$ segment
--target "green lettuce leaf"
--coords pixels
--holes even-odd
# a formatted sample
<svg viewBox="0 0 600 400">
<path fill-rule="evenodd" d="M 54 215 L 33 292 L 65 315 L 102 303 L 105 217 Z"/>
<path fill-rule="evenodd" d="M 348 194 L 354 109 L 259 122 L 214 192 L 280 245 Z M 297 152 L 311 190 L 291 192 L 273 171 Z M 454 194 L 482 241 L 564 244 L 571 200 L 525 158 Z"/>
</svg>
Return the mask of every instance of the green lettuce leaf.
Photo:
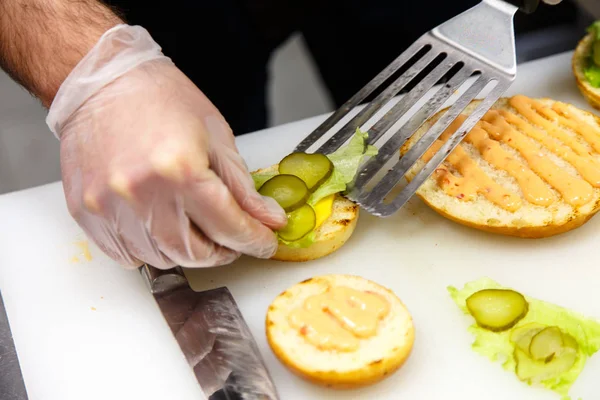
<svg viewBox="0 0 600 400">
<path fill-rule="evenodd" d="M 340 193 L 346 191 L 347 186 L 354 178 L 364 158 L 368 156 L 373 156 L 377 154 L 377 147 L 365 144 L 369 134 L 357 128 L 355 133 L 347 145 L 341 147 L 333 153 L 326 155 L 331 161 L 334 168 L 330 177 L 312 193 L 307 202 L 309 205 L 314 206 L 321 200 L 333 194 Z M 281 242 L 293 248 L 304 248 L 308 247 L 314 243 L 314 231 L 302 238 L 293 242 L 289 242 L 279 238 Z M 257 190 L 268 180 L 277 175 L 277 171 L 271 172 L 253 173 L 252 177 Z"/>
<path fill-rule="evenodd" d="M 353 180 L 365 156 L 373 156 L 377 154 L 377 148 L 370 145 L 366 145 L 366 140 L 368 137 L 368 133 L 364 132 L 357 128 L 356 132 L 348 144 L 326 156 L 330 159 L 334 166 L 333 172 L 329 179 L 322 184 L 309 198 L 307 204 L 314 205 L 324 198 L 332 194 L 344 192 L 347 188 L 347 184 Z"/>
<path fill-rule="evenodd" d="M 255 185 L 256 190 L 260 189 L 261 186 L 267 181 L 278 174 L 277 170 L 272 172 L 255 172 L 251 174 Z"/>
<path fill-rule="evenodd" d="M 584 73 L 585 77 L 590 84 L 592 86 L 596 88 L 600 88 L 600 66 L 596 65 L 590 58 L 585 69 L 584 68 Z"/>
<path fill-rule="evenodd" d="M 528 297 L 523 294 L 529 303 L 529 313 L 514 328 L 533 322 L 548 325 L 557 326 L 565 332 L 573 336 L 579 344 L 578 359 L 575 365 L 569 370 L 557 377 L 540 382 L 541 385 L 560 394 L 564 400 L 571 399 L 568 395 L 571 387 L 584 368 L 587 359 L 600 349 L 600 322 L 550 303 Z M 514 372 L 516 365 L 513 355 L 514 347 L 510 340 L 511 330 L 495 333 L 479 327 L 476 322 L 467 329 L 476 337 L 472 345 L 473 350 L 495 362 L 499 362 L 508 371 Z M 451 286 L 448 287 L 448 292 L 460 309 L 466 314 L 470 315 L 466 306 L 466 299 L 472 294 L 483 289 L 509 289 L 488 278 L 483 278 L 466 284 L 461 290 Z"/>
<path fill-rule="evenodd" d="M 600 51 L 600 19 L 588 27 L 587 31 L 593 36 L 593 43 L 589 55 L 587 55 L 586 64 L 584 68 L 584 75 L 589 84 L 595 88 L 600 88 L 600 54 L 598 54 Z"/>
<path fill-rule="evenodd" d="M 599 41 L 600 39 L 600 20 L 598 20 L 591 24 L 587 29 L 588 33 L 592 33 L 594 35 L 594 39 L 595 41 Z"/>
</svg>

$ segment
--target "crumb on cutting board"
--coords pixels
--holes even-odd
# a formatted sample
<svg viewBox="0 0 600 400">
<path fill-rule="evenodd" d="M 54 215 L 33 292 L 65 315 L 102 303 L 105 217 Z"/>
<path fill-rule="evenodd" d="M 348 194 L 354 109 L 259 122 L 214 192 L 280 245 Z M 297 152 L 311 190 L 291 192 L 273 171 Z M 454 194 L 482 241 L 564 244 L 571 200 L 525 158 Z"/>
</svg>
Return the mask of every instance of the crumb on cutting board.
<svg viewBox="0 0 600 400">
<path fill-rule="evenodd" d="M 90 251 L 89 246 L 89 242 L 86 240 L 80 240 L 73 243 L 79 248 L 80 252 L 78 255 L 73 256 L 70 260 L 71 263 L 77 263 L 81 262 L 82 257 L 85 261 L 91 261 L 93 258 Z"/>
</svg>

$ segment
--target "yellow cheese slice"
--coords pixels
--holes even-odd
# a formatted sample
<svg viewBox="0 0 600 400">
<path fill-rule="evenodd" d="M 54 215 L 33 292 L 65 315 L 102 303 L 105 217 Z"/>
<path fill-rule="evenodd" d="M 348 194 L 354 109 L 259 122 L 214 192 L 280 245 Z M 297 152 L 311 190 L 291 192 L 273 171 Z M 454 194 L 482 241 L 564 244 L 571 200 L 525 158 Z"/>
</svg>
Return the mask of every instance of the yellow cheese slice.
<svg viewBox="0 0 600 400">
<path fill-rule="evenodd" d="M 315 230 L 332 214 L 333 205 L 335 194 L 326 197 L 322 199 L 313 206 L 316 216 L 316 221 Z"/>
</svg>

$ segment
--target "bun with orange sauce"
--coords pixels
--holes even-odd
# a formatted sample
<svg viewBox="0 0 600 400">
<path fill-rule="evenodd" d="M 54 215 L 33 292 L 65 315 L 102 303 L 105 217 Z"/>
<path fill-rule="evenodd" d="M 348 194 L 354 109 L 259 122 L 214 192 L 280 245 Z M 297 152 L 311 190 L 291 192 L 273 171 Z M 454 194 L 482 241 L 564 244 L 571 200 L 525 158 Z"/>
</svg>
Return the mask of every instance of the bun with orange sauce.
<svg viewBox="0 0 600 400">
<path fill-rule="evenodd" d="M 314 231 L 314 241 L 307 247 L 292 247 L 280 242 L 276 254 L 271 257 L 272 260 L 291 262 L 305 262 L 315 260 L 326 256 L 336 251 L 344 245 L 350 238 L 354 232 L 359 216 L 359 206 L 338 193 L 327 198 L 322 201 L 316 206 L 317 212 L 317 218 L 320 222 Z M 278 168 L 278 164 L 273 166 L 257 170 L 252 172 L 254 174 L 264 174 L 275 173 Z"/>
<path fill-rule="evenodd" d="M 411 315 L 403 303 L 391 290 L 362 277 L 351 275 L 325 275 L 311 278 L 296 284 L 276 297 L 269 307 L 266 318 L 266 334 L 269 345 L 280 362 L 297 375 L 313 383 L 336 389 L 349 389 L 374 384 L 390 376 L 403 366 L 411 353 L 415 338 L 415 331 Z M 317 296 L 328 296 L 330 293 L 342 308 L 350 302 L 350 312 L 347 307 L 341 315 L 335 313 L 336 305 L 319 303 L 320 307 L 313 308 L 305 319 L 295 317 L 306 311 L 307 304 Z M 324 310 L 321 319 L 343 335 L 316 342 L 314 334 L 320 332 L 318 324 L 312 323 L 311 318 L 318 318 L 317 312 Z M 352 322 L 361 321 L 353 316 L 357 309 L 363 310 L 362 318 L 367 318 L 367 326 L 372 329 L 366 335 L 364 330 L 357 336 L 345 327 L 342 321 L 348 321 L 343 317 L 347 315 Z M 374 302 L 363 308 L 357 300 L 356 293 L 360 296 L 365 295 Z M 385 309 L 381 312 L 383 304 Z"/>
<path fill-rule="evenodd" d="M 430 207 L 443 216 L 463 225 L 488 232 L 525 238 L 543 238 L 567 232 L 583 225 L 600 209 L 600 118 L 570 105 L 550 99 L 532 99 L 520 95 L 509 98 L 500 98 L 469 133 L 452 153 L 417 191 L 417 195 Z M 423 125 L 399 152 L 404 155 L 416 141 L 445 113 L 443 109 Z M 428 153 L 406 174 L 408 180 L 414 177 L 427 159 Z M 479 103 L 478 99 L 466 107 L 463 116 L 470 114 Z M 430 150 L 434 151 L 443 143 L 439 140 Z M 458 128 L 460 121 L 453 127 L 449 127 L 447 131 Z"/>
</svg>

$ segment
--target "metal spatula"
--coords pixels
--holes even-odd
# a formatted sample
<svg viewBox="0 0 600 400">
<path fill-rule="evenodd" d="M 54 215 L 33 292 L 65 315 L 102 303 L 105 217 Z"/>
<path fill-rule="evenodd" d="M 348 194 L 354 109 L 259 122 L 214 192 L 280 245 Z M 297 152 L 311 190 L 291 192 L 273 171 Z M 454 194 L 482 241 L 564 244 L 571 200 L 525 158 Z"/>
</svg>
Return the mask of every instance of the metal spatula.
<svg viewBox="0 0 600 400">
<path fill-rule="evenodd" d="M 371 121 L 372 127 L 363 130 L 369 133 L 368 143 L 379 148 L 378 155 L 367 160 L 362 166 L 354 182 L 350 185 L 346 196 L 372 214 L 383 217 L 389 216 L 402 207 L 421 185 L 445 159 L 493 104 L 507 89 L 516 78 L 516 61 L 513 19 L 516 12 L 532 13 L 538 6 L 539 0 L 513 0 L 509 2 L 498 0 L 485 0 L 425 34 L 349 100 L 296 147 L 295 151 L 306 152 L 330 131 L 337 132 L 313 152 L 329 154 L 344 144 L 354 133 L 356 129 Z M 408 184 L 393 198 L 388 197 L 408 171 L 471 101 L 477 98 L 483 100 L 464 122 Z M 424 122 L 438 112 L 453 95 L 457 98 L 440 119 L 401 158 L 398 151 Z M 383 91 L 345 124 L 342 120 L 369 95 L 378 89 Z M 384 114 L 385 108 L 401 90 L 411 88 Z M 385 169 L 389 170 L 378 181 L 373 179 Z M 398 128 L 393 126 L 402 122 Z M 366 188 L 373 181 L 372 187 Z"/>
</svg>

